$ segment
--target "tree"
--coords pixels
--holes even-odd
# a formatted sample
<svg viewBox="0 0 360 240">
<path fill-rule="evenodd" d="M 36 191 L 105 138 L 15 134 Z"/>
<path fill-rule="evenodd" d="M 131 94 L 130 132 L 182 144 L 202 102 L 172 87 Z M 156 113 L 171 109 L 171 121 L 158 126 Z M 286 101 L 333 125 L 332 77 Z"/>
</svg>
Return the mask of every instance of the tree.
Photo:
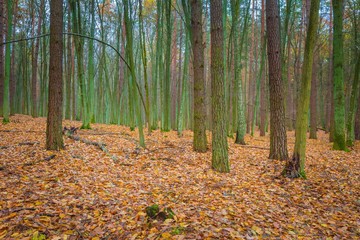
<svg viewBox="0 0 360 240">
<path fill-rule="evenodd" d="M 207 147 L 206 130 L 206 125 L 204 124 L 206 121 L 205 91 L 204 66 L 204 48 L 203 44 L 202 23 L 202 0 L 191 0 L 191 30 L 193 57 L 194 84 L 194 128 L 193 147 L 195 151 L 202 152 L 206 152 Z"/>
<path fill-rule="evenodd" d="M 234 83 L 235 81 L 234 93 L 236 101 L 233 107 L 237 107 L 236 111 L 237 115 L 234 119 L 238 121 L 235 123 L 236 127 L 236 136 L 235 143 L 245 145 L 244 137 L 246 132 L 246 125 L 245 112 L 243 91 L 241 75 L 241 65 L 242 51 L 244 43 L 245 36 L 244 31 L 245 33 L 248 23 L 249 19 L 249 15 L 250 1 L 248 3 L 243 26 L 243 33 L 241 37 L 240 44 L 237 44 L 239 39 L 240 11 L 240 0 L 231 0 L 232 22 L 232 35 L 234 46 L 233 45 L 234 53 Z"/>
<path fill-rule="evenodd" d="M 310 104 L 310 134 L 309 138 L 312 139 L 317 139 L 317 81 L 318 69 L 317 71 L 318 65 L 318 51 L 320 50 L 316 50 L 314 54 L 315 55 L 313 60 L 312 73 L 311 85 Z"/>
<path fill-rule="evenodd" d="M 344 0 L 332 0 L 333 7 L 333 11 L 334 15 L 333 20 L 334 21 L 333 28 L 333 74 L 334 88 L 333 92 L 334 102 L 334 139 L 333 149 L 338 150 L 346 150 L 345 121 L 345 103 L 344 88 L 343 65 L 343 59 L 344 61 L 343 52 L 343 6 Z"/>
<path fill-rule="evenodd" d="M 4 45 L 1 44 L 0 47 L 0 114 L 2 117 L 3 99 L 3 93 L 4 75 Z M 0 0 L 0 42 L 2 43 L 4 40 L 4 0 Z"/>
<path fill-rule="evenodd" d="M 6 44 L 5 49 L 5 71 L 4 75 L 3 94 L 3 123 L 7 123 L 11 120 L 9 120 L 10 110 L 10 90 L 9 85 L 10 81 L 11 65 L 11 51 L 10 44 Z M 13 1 L 11 0 L 7 0 L 7 15 L 8 17 L 7 22 L 7 26 L 6 41 L 8 41 L 11 39 L 13 23 L 12 21 L 13 17 Z"/>
<path fill-rule="evenodd" d="M 267 42 L 269 78 L 270 106 L 270 153 L 269 158 L 272 159 L 286 160 L 288 158 L 287 143 L 287 139 L 285 125 L 284 95 L 283 83 L 281 73 L 281 62 L 280 39 L 280 34 L 278 0 L 266 0 L 266 11 L 267 19 L 266 23 L 267 31 Z"/>
<path fill-rule="evenodd" d="M 63 41 L 62 31 L 63 31 L 63 0 L 52 0 L 50 3 L 50 54 L 49 77 L 49 87 L 48 110 L 46 134 L 46 148 L 49 150 L 59 150 L 64 148 L 62 134 L 62 111 L 63 89 L 62 73 Z"/>
<path fill-rule="evenodd" d="M 31 74 L 32 82 L 32 110 L 31 112 L 33 117 L 37 117 L 38 115 L 39 87 L 38 79 L 37 77 L 38 61 L 38 57 L 39 49 L 40 39 L 35 39 L 35 41 L 32 48 L 32 76 Z M 38 22 L 36 35 L 40 35 L 41 33 L 42 18 L 44 7 L 45 9 L 45 4 L 44 0 L 41 0 L 39 12 Z"/>
<path fill-rule="evenodd" d="M 357 107 L 358 102 L 360 86 L 360 51 L 358 51 L 357 59 L 356 61 L 355 72 L 353 81 L 351 94 L 350 99 L 350 103 L 348 116 L 347 123 L 346 128 L 347 126 L 347 146 L 352 146 L 354 145 L 355 135 L 355 129 L 354 131 L 355 123 L 355 117 L 358 106 Z"/>
<path fill-rule="evenodd" d="M 355 119 L 355 138 L 356 140 L 360 140 L 360 96 L 358 99 L 358 104 L 357 111 Z"/>
<path fill-rule="evenodd" d="M 211 89 L 212 99 L 212 167 L 219 172 L 229 172 L 230 168 L 228 158 L 228 151 L 226 119 L 225 108 L 225 91 L 223 78 L 224 72 L 223 37 L 222 4 L 222 0 L 211 0 L 210 5 L 211 31 L 211 77 L 212 85 Z"/>
<path fill-rule="evenodd" d="M 130 89 L 129 91 L 134 102 L 137 123 L 139 130 L 139 143 L 141 147 L 145 147 L 145 142 L 143 130 L 143 123 L 141 111 L 141 105 L 140 100 L 141 96 L 139 96 L 137 86 L 137 80 L 135 71 L 135 67 L 133 47 L 133 20 L 131 14 L 131 5 L 129 0 L 123 0 L 124 8 L 124 15 L 126 31 L 126 53 L 129 65 L 129 69 L 130 73 L 131 81 L 129 85 Z"/>
<path fill-rule="evenodd" d="M 312 78 L 313 59 L 317 28 L 318 26 L 320 0 L 313 0 L 311 3 L 310 12 L 310 16 L 307 33 L 305 46 L 304 59 L 302 70 L 301 86 L 300 91 L 300 95 L 298 99 L 297 106 L 296 129 L 295 145 L 294 150 L 293 157 L 288 160 L 285 167 L 284 171 L 284 175 L 288 177 L 293 178 L 301 177 L 306 178 L 304 166 L 305 166 L 306 135 L 308 128 L 308 117 L 310 98 L 310 94 Z"/>
<path fill-rule="evenodd" d="M 80 94 L 82 113 L 82 124 L 81 129 L 91 129 L 90 122 L 89 104 L 87 87 L 85 82 L 84 69 L 83 56 L 84 58 L 84 42 L 83 38 L 75 37 L 74 41 L 75 45 L 77 60 L 77 76 L 79 81 L 80 89 Z M 82 24 L 80 4 L 80 0 L 71 0 L 70 6 L 72 13 L 72 21 L 74 32 L 78 34 L 82 34 Z"/>
</svg>

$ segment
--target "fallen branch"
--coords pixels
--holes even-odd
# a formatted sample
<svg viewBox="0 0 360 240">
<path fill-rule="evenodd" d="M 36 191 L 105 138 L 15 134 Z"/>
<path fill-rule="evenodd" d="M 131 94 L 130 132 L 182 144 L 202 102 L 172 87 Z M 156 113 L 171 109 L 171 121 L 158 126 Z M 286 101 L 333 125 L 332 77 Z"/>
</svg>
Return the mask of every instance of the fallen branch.
<svg viewBox="0 0 360 240">
<path fill-rule="evenodd" d="M 39 142 L 22 142 L 17 145 L 21 146 L 25 145 L 32 146 L 36 144 L 39 144 Z"/>
<path fill-rule="evenodd" d="M 79 136 L 71 134 L 71 132 L 69 131 L 64 131 L 64 134 L 69 138 L 75 141 L 79 141 L 88 145 L 90 145 L 94 146 L 98 148 L 102 151 L 108 156 L 116 163 L 118 163 L 118 158 L 114 155 L 112 155 L 106 147 L 106 144 L 92 141 L 85 139 L 79 137 Z"/>
</svg>

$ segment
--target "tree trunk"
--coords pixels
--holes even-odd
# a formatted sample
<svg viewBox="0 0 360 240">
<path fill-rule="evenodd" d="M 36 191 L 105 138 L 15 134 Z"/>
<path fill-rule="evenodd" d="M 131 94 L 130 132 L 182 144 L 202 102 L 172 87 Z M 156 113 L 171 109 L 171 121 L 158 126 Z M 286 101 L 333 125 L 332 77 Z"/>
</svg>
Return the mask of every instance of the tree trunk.
<svg viewBox="0 0 360 240">
<path fill-rule="evenodd" d="M 346 150 L 345 122 L 345 98 L 344 93 L 343 60 L 344 60 L 343 53 L 343 0 L 333 0 L 334 22 L 334 28 L 333 51 L 333 62 L 334 92 L 333 90 L 334 96 L 334 141 L 333 148 L 336 150 Z"/>
<path fill-rule="evenodd" d="M 37 76 L 38 62 L 39 45 L 40 39 L 36 39 L 34 40 L 35 42 L 33 47 L 32 58 L 32 74 L 31 79 L 32 85 L 32 110 L 31 112 L 33 117 L 37 117 L 38 115 L 38 107 L 39 85 Z M 40 8 L 38 21 L 37 30 L 36 34 L 37 36 L 41 34 L 42 14 L 43 10 L 45 7 L 44 0 L 42 0 L 40 4 Z"/>
<path fill-rule="evenodd" d="M 269 158 L 272 159 L 286 160 L 288 158 L 287 143 L 287 139 L 285 125 L 284 96 L 284 90 L 281 71 L 281 61 L 280 40 L 280 36 L 278 4 L 277 0 L 266 0 L 267 30 L 268 37 L 267 40 L 268 47 L 269 79 L 270 103 L 270 153 Z"/>
<path fill-rule="evenodd" d="M 357 112 L 355 122 L 355 140 L 360 140 L 360 96 L 358 97 L 358 101 Z"/>
<path fill-rule="evenodd" d="M 266 112 L 267 108 L 266 93 L 266 75 L 265 71 L 266 69 L 264 66 L 261 80 L 261 84 L 260 91 L 261 91 L 260 96 L 260 136 L 265 136 L 266 122 Z M 261 35 L 264 42 L 265 38 L 265 0 L 261 0 Z"/>
<path fill-rule="evenodd" d="M 3 123 L 7 123 L 11 120 L 9 118 L 10 112 L 10 96 L 9 85 L 10 81 L 11 61 L 11 47 L 10 49 L 11 44 L 6 44 L 5 49 L 5 71 L 4 75 L 5 75 L 3 87 Z M 12 34 L 13 21 L 12 23 L 13 17 L 13 2 L 12 0 L 8 0 L 7 3 L 7 30 L 6 39 L 8 42 L 11 38 Z"/>
<path fill-rule="evenodd" d="M 320 0 L 313 0 L 311 6 L 308 28 L 306 39 L 304 57 L 304 61 L 302 69 L 302 75 L 301 82 L 300 95 L 298 101 L 297 113 L 296 122 L 296 133 L 294 151 L 293 157 L 288 160 L 285 167 L 283 174 L 288 177 L 293 178 L 301 177 L 306 178 L 305 172 L 306 142 L 306 138 L 308 126 L 308 115 L 310 98 L 311 82 L 313 62 L 313 54 L 316 38 L 316 34 L 318 26 Z"/>
<path fill-rule="evenodd" d="M 52 0 L 50 3 L 50 54 L 49 77 L 49 95 L 48 112 L 46 134 L 46 148 L 49 150 L 59 150 L 64 148 L 62 133 L 62 105 L 63 95 L 62 66 L 63 38 L 62 34 L 63 28 L 63 0 Z"/>
<path fill-rule="evenodd" d="M 211 27 L 211 67 L 212 89 L 212 167 L 219 172 L 229 172 L 230 168 L 228 158 L 228 151 L 226 119 L 227 114 L 224 114 L 225 110 L 225 93 L 223 77 L 224 71 L 223 39 L 222 0 L 212 0 L 210 3 Z"/>
<path fill-rule="evenodd" d="M 3 87 L 4 81 L 4 45 L 0 45 L 0 116 L 2 116 L 3 112 L 2 113 L 3 105 L 3 97 L 4 91 Z M 0 41 L 1 43 L 4 42 L 4 0 L 0 0 Z"/>
<path fill-rule="evenodd" d="M 249 18 L 250 0 L 248 3 L 244 21 L 242 34 L 239 46 L 237 44 L 239 36 L 240 14 L 240 1 L 236 0 L 232 0 L 231 3 L 233 23 L 232 29 L 233 33 L 232 35 L 234 39 L 234 78 L 235 82 L 234 93 L 236 100 L 234 107 L 238 108 L 234 111 L 237 115 L 235 119 L 236 119 L 236 136 L 235 143 L 245 145 L 245 141 L 244 139 L 246 131 L 246 119 L 245 114 L 244 93 L 242 84 L 241 73 L 242 68 L 241 66 L 242 52 L 244 44 Z"/>
<path fill-rule="evenodd" d="M 195 151 L 200 152 L 206 152 L 207 148 L 206 129 L 206 117 L 205 94 L 204 64 L 204 47 L 203 43 L 202 22 L 202 0 L 191 0 L 191 20 L 192 40 L 193 60 L 194 82 L 194 128 L 193 147 Z"/>
<path fill-rule="evenodd" d="M 360 90 L 359 86 L 360 76 L 360 55 L 359 55 L 357 55 L 357 59 L 355 69 L 354 78 L 353 82 L 351 95 L 350 99 L 350 103 L 347 122 L 347 146 L 353 146 L 354 144 L 355 134 L 354 130 L 355 121 L 355 117 L 356 111 L 358 107 L 357 104 L 359 98 L 360 100 L 359 94 L 359 90 Z M 360 54 L 360 51 L 356 51 L 359 53 L 357 54 Z"/>
<path fill-rule="evenodd" d="M 164 2 L 165 6 L 166 28 L 166 36 L 165 59 L 165 76 L 163 82 L 163 95 L 162 110 L 163 114 L 162 125 L 163 126 L 161 130 L 166 132 L 171 130 L 170 129 L 170 117 L 171 113 L 170 108 L 171 105 L 170 101 L 170 94 L 171 72 L 171 53 L 172 35 L 171 31 L 172 31 L 171 8 L 171 2 L 167 1 Z"/>
<path fill-rule="evenodd" d="M 318 52 L 313 53 L 315 54 L 313 61 L 312 72 L 311 86 L 310 105 L 310 139 L 317 139 L 317 81 L 318 67 L 317 69 L 318 63 Z"/>
</svg>

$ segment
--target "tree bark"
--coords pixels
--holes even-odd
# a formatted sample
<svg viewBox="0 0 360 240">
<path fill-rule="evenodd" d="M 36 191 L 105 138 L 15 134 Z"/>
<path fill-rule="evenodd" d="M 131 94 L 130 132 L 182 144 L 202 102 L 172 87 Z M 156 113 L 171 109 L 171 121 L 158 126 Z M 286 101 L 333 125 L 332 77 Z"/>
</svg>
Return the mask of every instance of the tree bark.
<svg viewBox="0 0 360 240">
<path fill-rule="evenodd" d="M 32 90 L 32 110 L 31 112 L 33 117 L 37 117 L 38 115 L 38 107 L 39 85 L 37 75 L 38 63 L 38 59 L 39 47 L 40 39 L 36 39 L 34 40 L 35 42 L 33 47 L 32 58 L 32 73 L 31 78 L 32 86 L 31 84 Z M 36 34 L 37 36 L 41 34 L 41 29 L 42 19 L 43 13 L 42 15 L 43 10 L 45 7 L 44 0 L 42 0 L 40 4 L 40 6 L 38 22 Z"/>
<path fill-rule="evenodd" d="M 351 94 L 350 99 L 350 103 L 348 115 L 346 129 L 347 127 L 347 146 L 352 146 L 354 145 L 355 133 L 355 127 L 354 129 L 355 121 L 355 117 L 357 109 L 358 108 L 357 103 L 359 98 L 360 82 L 360 55 L 357 56 L 354 77 L 353 81 Z M 360 51 L 356 51 L 358 52 L 358 54 L 360 53 Z"/>
<path fill-rule="evenodd" d="M 285 125 L 284 93 L 284 88 L 281 73 L 281 62 L 280 39 L 279 15 L 278 2 L 277 0 L 266 0 L 267 30 L 268 37 L 267 40 L 268 49 L 269 77 L 270 105 L 270 153 L 269 158 L 272 159 L 286 160 L 288 158 L 287 143 L 287 139 Z"/>
<path fill-rule="evenodd" d="M 334 141 L 333 148 L 336 150 L 346 150 L 345 123 L 345 98 L 344 93 L 343 60 L 344 60 L 343 53 L 343 6 L 344 0 L 332 0 L 334 15 L 334 28 L 333 51 L 333 67 L 334 89 L 333 93 L 334 105 Z"/>
<path fill-rule="evenodd" d="M 317 69 L 318 61 L 318 52 L 313 53 L 315 54 L 313 61 L 312 71 L 311 84 L 310 106 L 310 139 L 317 139 L 317 81 L 318 67 Z"/>
<path fill-rule="evenodd" d="M 2 117 L 3 101 L 3 97 L 4 91 L 3 93 L 4 75 L 4 45 L 0 45 L 0 114 Z M 2 43 L 4 40 L 4 0 L 0 0 L 0 42 Z"/>
<path fill-rule="evenodd" d="M 202 22 L 202 0 L 191 0 L 191 25 L 192 35 L 191 33 L 192 40 L 193 60 L 194 82 L 194 128 L 193 147 L 195 151 L 200 152 L 206 152 L 207 148 L 206 129 L 206 116 L 205 93 L 204 64 L 204 47 L 203 43 Z"/>
<path fill-rule="evenodd" d="M 355 140 L 360 140 L 360 96 L 358 97 L 358 101 L 357 112 L 355 122 Z"/>
<path fill-rule="evenodd" d="M 9 118 L 10 112 L 10 95 L 9 86 L 10 82 L 11 62 L 11 51 L 10 44 L 6 44 L 5 49 L 5 67 L 3 91 L 3 123 L 7 123 L 11 120 Z M 11 39 L 12 34 L 13 20 L 13 8 L 14 4 L 12 0 L 8 0 L 7 3 L 7 30 L 6 39 L 7 41 Z"/>
<path fill-rule="evenodd" d="M 219 172 L 229 172 L 230 168 L 228 158 L 228 151 L 226 118 L 227 114 L 224 114 L 226 105 L 225 100 L 225 93 L 223 76 L 224 74 L 224 63 L 223 59 L 224 57 L 223 53 L 224 49 L 223 40 L 222 0 L 212 0 L 210 3 L 211 27 L 211 67 L 212 89 L 212 167 Z"/>
<path fill-rule="evenodd" d="M 316 38 L 316 34 L 318 26 L 320 0 L 313 0 L 311 6 L 309 21 L 306 39 L 304 57 L 304 61 L 302 69 L 301 83 L 300 94 L 298 99 L 297 106 L 298 113 L 296 119 L 296 126 L 295 143 L 293 157 L 288 159 L 283 173 L 286 177 L 293 178 L 301 177 L 306 178 L 305 170 L 306 146 L 306 138 L 308 126 L 308 116 L 310 97 L 311 83 L 313 60 L 313 54 Z"/>
<path fill-rule="evenodd" d="M 261 85 L 260 90 L 261 88 L 260 99 L 260 136 L 265 136 L 266 124 L 266 112 L 267 108 L 266 93 L 266 75 L 265 71 L 266 69 L 264 66 L 261 81 Z M 261 0 L 261 35 L 264 42 L 265 34 L 265 0 Z"/>
<path fill-rule="evenodd" d="M 52 0 L 50 3 L 50 53 L 49 76 L 49 90 L 48 111 L 46 135 L 46 148 L 49 150 L 59 150 L 64 148 L 62 133 L 62 109 L 63 91 L 62 74 L 63 68 L 62 64 L 63 50 L 63 38 L 62 34 L 63 28 L 63 0 Z"/>
</svg>

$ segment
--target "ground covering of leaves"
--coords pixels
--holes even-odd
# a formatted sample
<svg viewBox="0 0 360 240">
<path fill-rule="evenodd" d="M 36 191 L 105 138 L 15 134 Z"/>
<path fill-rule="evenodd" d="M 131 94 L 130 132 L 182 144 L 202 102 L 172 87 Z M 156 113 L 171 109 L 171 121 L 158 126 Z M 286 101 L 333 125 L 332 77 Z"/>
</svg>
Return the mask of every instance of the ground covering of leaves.
<svg viewBox="0 0 360 240">
<path fill-rule="evenodd" d="M 308 140 L 306 171 L 308 180 L 291 180 L 279 176 L 283 167 L 283 162 L 268 159 L 269 137 L 247 136 L 246 141 L 249 145 L 244 147 L 233 144 L 233 140 L 229 138 L 229 156 L 231 163 L 231 174 L 217 173 L 211 169 L 211 151 L 201 154 L 192 151 L 192 132 L 186 131 L 181 139 L 175 132 L 162 133 L 158 131 L 146 137 L 147 149 L 140 149 L 137 144 L 137 134 L 122 126 L 93 124 L 93 130 L 79 130 L 77 134 L 81 138 L 106 144 L 109 153 L 105 153 L 95 146 L 87 144 L 64 137 L 66 149 L 59 152 L 45 151 L 45 118 L 34 119 L 28 116 L 14 115 L 8 125 L 0 125 L 0 239 L 193 239 L 360 239 L 360 160 L 360 142 L 349 152 L 332 151 L 327 134 L 319 132 L 319 140 Z M 160 209 L 169 208 L 177 215 L 172 220 L 148 219 L 144 208 L 157 203 Z M 79 127 L 82 123 L 75 121 L 64 121 L 63 125 Z M 293 149 L 294 135 L 293 131 L 289 135 L 289 150 Z"/>
</svg>

